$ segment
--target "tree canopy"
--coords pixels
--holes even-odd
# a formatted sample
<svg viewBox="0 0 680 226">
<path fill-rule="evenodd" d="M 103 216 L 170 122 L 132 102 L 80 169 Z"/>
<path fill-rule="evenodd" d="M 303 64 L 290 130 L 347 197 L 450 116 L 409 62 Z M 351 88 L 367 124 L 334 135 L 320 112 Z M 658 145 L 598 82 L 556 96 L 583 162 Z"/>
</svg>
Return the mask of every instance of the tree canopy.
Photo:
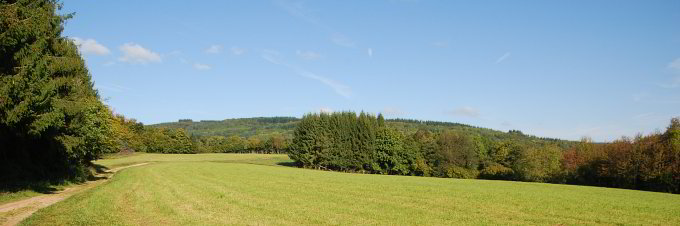
<svg viewBox="0 0 680 226">
<path fill-rule="evenodd" d="M 50 179 L 81 178 L 86 174 L 85 165 L 103 153 L 114 149 L 115 145 L 112 139 L 111 116 L 109 109 L 101 102 L 84 62 L 73 42 L 62 36 L 63 24 L 72 14 L 58 15 L 57 11 L 61 6 L 56 0 L 12 0 L 0 2 L 0 145 L 2 149 L 0 156 L 0 178 L 6 185 L 11 181 L 30 179 Z"/>
</svg>

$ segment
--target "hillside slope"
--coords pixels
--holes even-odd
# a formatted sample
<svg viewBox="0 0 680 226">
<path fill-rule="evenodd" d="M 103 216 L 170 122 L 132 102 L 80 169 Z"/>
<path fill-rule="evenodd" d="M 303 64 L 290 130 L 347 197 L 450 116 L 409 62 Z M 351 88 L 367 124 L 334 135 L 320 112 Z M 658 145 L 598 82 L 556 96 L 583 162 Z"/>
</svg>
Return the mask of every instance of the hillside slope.
<svg viewBox="0 0 680 226">
<path fill-rule="evenodd" d="M 255 117 L 253 118 L 245 118 L 218 120 L 207 120 L 195 121 L 184 119 L 173 122 L 169 122 L 150 125 L 150 127 L 163 128 L 180 128 L 185 129 L 191 136 L 221 136 L 228 137 L 234 135 L 247 138 L 253 136 L 268 137 L 274 134 L 281 134 L 288 138 L 292 138 L 293 132 L 301 119 L 293 117 Z M 450 122 L 425 121 L 406 119 L 388 119 L 386 122 L 388 127 L 394 128 L 402 132 L 407 135 L 412 134 L 421 129 L 428 130 L 432 132 L 447 130 L 466 133 L 472 135 L 479 135 L 487 139 L 495 141 L 513 139 L 520 141 L 532 143 L 554 143 L 564 148 L 571 146 L 575 142 L 551 138 L 545 138 L 523 134 L 521 131 L 513 130 L 506 132 L 463 124 Z"/>
</svg>

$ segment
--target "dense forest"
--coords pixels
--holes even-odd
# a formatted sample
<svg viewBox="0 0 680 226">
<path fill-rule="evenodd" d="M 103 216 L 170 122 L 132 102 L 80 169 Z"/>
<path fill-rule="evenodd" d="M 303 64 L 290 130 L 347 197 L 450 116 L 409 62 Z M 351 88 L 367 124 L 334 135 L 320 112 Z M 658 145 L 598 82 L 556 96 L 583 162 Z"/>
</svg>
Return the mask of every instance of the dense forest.
<svg viewBox="0 0 680 226">
<path fill-rule="evenodd" d="M 561 142 L 550 139 L 529 140 L 510 137 L 499 138 L 453 130 L 441 130 L 435 131 L 420 129 L 412 133 L 405 133 L 387 125 L 382 115 L 375 116 L 370 114 L 349 112 L 310 114 L 303 117 L 294 133 L 289 154 L 301 167 L 351 172 L 402 175 L 412 175 L 457 178 L 472 178 L 580 184 L 680 193 L 680 119 L 674 118 L 665 133 L 661 133 L 622 139 L 609 143 L 596 144 L 586 139 L 574 145 L 560 146 Z"/>
<path fill-rule="evenodd" d="M 163 128 L 184 129 L 192 136 L 218 136 L 227 137 L 232 136 L 249 137 L 253 136 L 262 137 L 267 137 L 273 134 L 280 134 L 287 137 L 292 137 L 293 131 L 300 119 L 293 117 L 257 117 L 253 118 L 228 119 L 222 120 L 208 120 L 194 121 L 190 119 L 181 119 L 176 122 L 172 122 L 149 125 L 149 127 Z"/>
<path fill-rule="evenodd" d="M 189 135 L 196 146 L 198 152 L 228 152 L 279 153 L 286 152 L 293 138 L 294 132 L 300 122 L 300 118 L 288 117 L 258 117 L 254 118 L 243 118 L 235 119 L 194 121 L 189 119 L 181 119 L 176 122 L 169 122 L 145 126 L 149 129 L 160 129 L 183 130 Z M 514 139 L 525 143 L 552 144 L 564 148 L 572 147 L 577 142 L 548 138 L 542 138 L 524 134 L 520 131 L 516 130 L 505 132 L 457 123 L 403 119 L 385 119 L 386 126 L 405 134 L 410 134 L 422 129 L 435 133 L 441 131 L 449 131 L 468 134 L 485 141 Z"/>
</svg>

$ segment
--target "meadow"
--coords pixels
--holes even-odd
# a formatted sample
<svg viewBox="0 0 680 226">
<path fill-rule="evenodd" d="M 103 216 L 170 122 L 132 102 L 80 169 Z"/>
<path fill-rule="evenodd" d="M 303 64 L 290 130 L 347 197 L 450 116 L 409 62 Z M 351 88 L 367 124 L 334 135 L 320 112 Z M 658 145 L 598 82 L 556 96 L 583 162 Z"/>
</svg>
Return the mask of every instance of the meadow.
<svg viewBox="0 0 680 226">
<path fill-rule="evenodd" d="M 120 170 L 110 181 L 41 210 L 21 223 L 25 225 L 109 224 L 130 225 L 244 224 L 290 225 L 295 224 L 379 224 L 383 225 L 406 224 L 446 225 L 457 224 L 641 224 L 674 225 L 680 222 L 680 196 L 672 194 L 608 188 L 505 181 L 475 180 L 341 173 L 288 167 L 290 161 L 286 155 L 221 154 L 172 155 L 168 154 L 137 154 L 128 156 L 100 160 L 95 163 L 108 167 L 114 167 L 146 162 L 151 164 Z"/>
</svg>

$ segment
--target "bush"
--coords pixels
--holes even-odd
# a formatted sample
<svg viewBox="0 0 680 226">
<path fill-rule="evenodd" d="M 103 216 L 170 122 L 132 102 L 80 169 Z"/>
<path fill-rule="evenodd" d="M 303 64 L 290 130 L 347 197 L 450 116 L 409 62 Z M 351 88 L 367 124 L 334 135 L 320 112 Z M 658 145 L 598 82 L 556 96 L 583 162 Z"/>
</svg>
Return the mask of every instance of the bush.
<svg viewBox="0 0 680 226">
<path fill-rule="evenodd" d="M 511 168 L 509 168 L 497 163 L 492 163 L 491 165 L 484 168 L 480 173 L 479 177 L 483 179 L 504 180 L 508 180 L 512 179 L 514 172 Z"/>
<path fill-rule="evenodd" d="M 446 169 L 446 176 L 450 178 L 471 179 L 477 178 L 478 174 L 479 176 L 479 171 L 472 169 L 468 169 L 463 167 L 455 166 L 451 166 Z"/>
</svg>

